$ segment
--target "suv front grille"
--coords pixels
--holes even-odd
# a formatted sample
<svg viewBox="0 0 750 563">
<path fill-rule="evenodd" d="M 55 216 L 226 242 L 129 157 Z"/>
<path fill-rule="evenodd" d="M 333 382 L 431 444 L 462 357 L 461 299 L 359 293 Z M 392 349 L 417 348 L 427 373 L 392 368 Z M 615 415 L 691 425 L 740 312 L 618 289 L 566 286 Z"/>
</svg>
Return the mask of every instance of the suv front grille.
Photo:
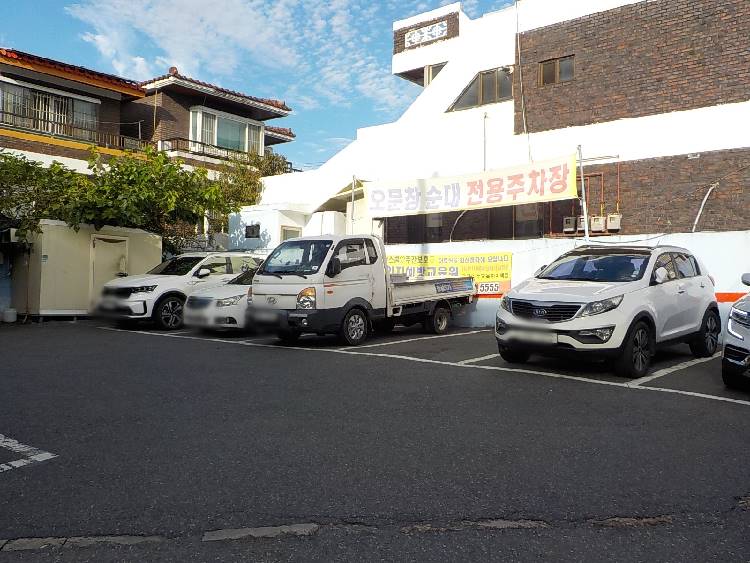
<svg viewBox="0 0 750 563">
<path fill-rule="evenodd" d="M 193 309 L 203 309 L 207 307 L 211 304 L 212 300 L 211 298 L 207 297 L 189 296 L 187 302 L 187 306 Z"/>
<path fill-rule="evenodd" d="M 130 297 L 133 288 L 125 287 L 104 287 L 102 291 L 102 295 L 107 296 L 113 296 L 126 299 Z"/>
<path fill-rule="evenodd" d="M 739 363 L 744 363 L 750 354 L 750 352 L 741 348 L 734 346 L 730 345 L 726 345 L 724 349 L 724 357 L 729 360 Z"/>
<path fill-rule="evenodd" d="M 512 314 L 518 317 L 536 321 L 559 322 L 570 320 L 577 314 L 581 307 L 581 304 L 567 304 L 544 302 L 534 302 L 512 299 L 511 302 L 511 310 Z"/>
</svg>

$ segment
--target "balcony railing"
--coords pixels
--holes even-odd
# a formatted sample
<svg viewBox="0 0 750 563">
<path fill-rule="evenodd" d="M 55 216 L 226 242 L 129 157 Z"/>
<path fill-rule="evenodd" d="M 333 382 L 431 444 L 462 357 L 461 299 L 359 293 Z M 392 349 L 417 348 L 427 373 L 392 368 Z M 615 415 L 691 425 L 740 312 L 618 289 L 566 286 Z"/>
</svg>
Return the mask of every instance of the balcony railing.
<svg viewBox="0 0 750 563">
<path fill-rule="evenodd" d="M 178 151 L 190 153 L 195 155 L 206 156 L 226 160 L 234 158 L 239 159 L 248 158 L 249 152 L 226 148 L 208 144 L 183 138 L 172 138 L 167 140 L 162 141 L 162 150 L 169 151 Z M 291 162 L 287 162 L 287 168 L 286 172 L 293 172 L 298 170 L 293 168 Z M 272 154 L 274 150 L 270 147 L 265 147 L 266 154 Z"/>
<path fill-rule="evenodd" d="M 69 139 L 88 143 L 102 147 L 124 150 L 142 151 L 152 143 L 133 138 L 85 128 L 72 124 L 58 121 L 0 111 L 0 127 L 4 126 L 19 130 L 42 134 L 51 137 Z"/>
</svg>

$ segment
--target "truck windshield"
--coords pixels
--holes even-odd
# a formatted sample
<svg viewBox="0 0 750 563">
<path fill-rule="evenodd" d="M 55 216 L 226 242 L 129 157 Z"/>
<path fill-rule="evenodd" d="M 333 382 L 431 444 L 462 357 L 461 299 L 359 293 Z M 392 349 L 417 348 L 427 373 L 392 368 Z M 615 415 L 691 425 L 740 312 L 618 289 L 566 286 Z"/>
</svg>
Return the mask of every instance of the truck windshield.
<svg viewBox="0 0 750 563">
<path fill-rule="evenodd" d="M 148 274 L 167 275 L 176 275 L 178 276 L 185 275 L 191 271 L 193 267 L 205 258 L 201 256 L 177 256 L 164 262 L 147 272 Z"/>
<path fill-rule="evenodd" d="M 649 260 L 649 254 L 598 254 L 579 254 L 563 256 L 549 266 L 538 275 L 539 279 L 579 281 L 612 282 L 627 282 L 642 279 Z"/>
<path fill-rule="evenodd" d="M 257 274 L 277 275 L 292 274 L 301 275 L 317 273 L 320 269 L 332 245 L 332 240 L 291 240 L 280 244 L 264 262 Z"/>
</svg>

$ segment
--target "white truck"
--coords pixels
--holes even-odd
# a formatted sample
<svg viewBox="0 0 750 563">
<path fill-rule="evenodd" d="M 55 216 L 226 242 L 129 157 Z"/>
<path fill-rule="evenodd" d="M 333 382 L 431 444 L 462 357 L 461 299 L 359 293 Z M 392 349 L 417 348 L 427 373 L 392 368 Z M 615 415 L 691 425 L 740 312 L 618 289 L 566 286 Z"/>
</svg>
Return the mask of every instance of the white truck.
<svg viewBox="0 0 750 563">
<path fill-rule="evenodd" d="M 302 333 L 337 334 L 347 345 L 357 345 L 363 342 L 371 331 L 388 332 L 397 324 L 410 325 L 422 323 L 427 331 L 438 334 L 445 332 L 455 311 L 474 300 L 475 290 L 473 277 L 409 280 L 390 275 L 387 266 L 385 247 L 380 238 L 370 235 L 329 235 L 290 239 L 278 246 L 268 257 L 256 274 L 248 294 L 248 325 L 273 330 L 283 341 L 294 342 Z"/>
</svg>

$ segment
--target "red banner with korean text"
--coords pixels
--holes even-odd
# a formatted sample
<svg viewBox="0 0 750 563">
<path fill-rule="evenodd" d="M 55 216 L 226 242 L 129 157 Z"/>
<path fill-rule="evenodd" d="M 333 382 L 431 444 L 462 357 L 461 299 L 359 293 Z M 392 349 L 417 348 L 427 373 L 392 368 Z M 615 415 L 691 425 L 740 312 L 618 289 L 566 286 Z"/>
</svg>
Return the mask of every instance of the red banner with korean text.
<svg viewBox="0 0 750 563">
<path fill-rule="evenodd" d="M 578 194 L 576 183 L 576 154 L 569 156 L 526 164 L 506 169 L 488 171 L 467 175 L 451 177 L 441 177 L 403 182 L 365 182 L 365 192 L 369 216 L 373 218 L 457 211 L 516 205 L 577 198 Z"/>
</svg>

